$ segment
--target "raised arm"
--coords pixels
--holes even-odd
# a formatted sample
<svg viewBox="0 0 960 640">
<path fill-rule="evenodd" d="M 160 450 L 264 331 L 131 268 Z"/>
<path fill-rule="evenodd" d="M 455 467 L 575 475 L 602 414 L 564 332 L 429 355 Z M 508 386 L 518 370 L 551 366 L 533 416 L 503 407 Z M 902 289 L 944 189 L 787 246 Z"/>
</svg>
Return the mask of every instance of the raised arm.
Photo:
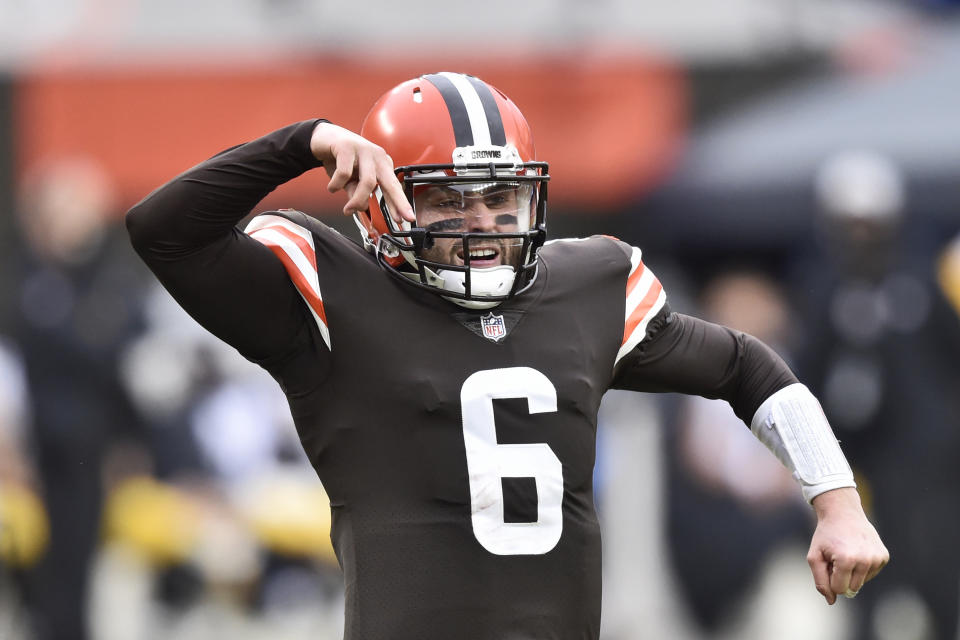
<svg viewBox="0 0 960 640">
<path fill-rule="evenodd" d="M 349 198 L 344 212 L 365 208 L 369 194 L 379 183 L 385 195 L 402 215 L 408 207 L 388 156 L 379 147 L 348 131 L 324 121 L 311 120 L 291 125 L 227 150 L 181 174 L 149 195 L 127 213 L 127 225 L 134 248 L 173 296 L 197 321 L 250 359 L 266 364 L 299 348 L 306 337 L 310 317 L 280 262 L 268 248 L 247 236 L 235 226 L 271 190 L 313 168 L 323 165 L 331 178 L 328 187 L 331 191 L 345 189 Z"/>
<path fill-rule="evenodd" d="M 291 125 L 225 151 L 179 175 L 150 194 L 127 213 L 126 221 L 133 247 L 181 306 L 208 330 L 235 347 L 253 361 L 264 362 L 291 348 L 295 339 L 305 337 L 305 319 L 298 296 L 278 259 L 265 247 L 245 235 L 236 226 L 264 196 L 283 183 L 321 164 L 310 152 L 310 142 L 315 120 Z"/>
<path fill-rule="evenodd" d="M 890 555 L 864 514 L 849 467 L 817 400 L 797 379 L 780 357 L 764 344 L 750 335 L 665 309 L 650 324 L 648 335 L 619 365 L 613 387 L 617 388 L 657 392 L 671 391 L 724 399 L 753 432 L 791 471 L 816 512 L 818 522 L 807 557 L 816 587 L 830 605 L 839 595 L 854 596 L 868 579 L 872 579 L 888 561 Z"/>
</svg>

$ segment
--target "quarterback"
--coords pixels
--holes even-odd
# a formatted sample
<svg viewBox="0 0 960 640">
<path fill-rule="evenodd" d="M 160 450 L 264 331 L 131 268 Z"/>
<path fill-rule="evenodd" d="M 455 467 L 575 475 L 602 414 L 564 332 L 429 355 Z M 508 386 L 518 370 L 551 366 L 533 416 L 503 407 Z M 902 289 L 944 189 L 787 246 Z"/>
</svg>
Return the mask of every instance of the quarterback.
<svg viewBox="0 0 960 640">
<path fill-rule="evenodd" d="M 346 579 L 345 639 L 597 639 L 600 625 L 600 533 L 593 503 L 592 482 L 598 407 L 607 389 L 688 393 L 726 400 L 760 440 L 790 469 L 818 518 L 808 557 L 816 588 L 831 605 L 841 595 L 852 596 L 888 562 L 887 551 L 861 508 L 851 471 L 816 400 L 775 353 L 751 336 L 672 311 L 663 288 L 636 248 L 609 236 L 546 242 L 547 163 L 537 161 L 530 129 L 516 105 L 496 89 L 473 76 L 444 72 L 414 78 L 391 89 L 374 104 L 358 135 L 321 119 L 294 124 L 227 150 L 188 170 L 148 196 L 126 215 L 135 249 L 178 302 L 201 324 L 272 374 L 286 394 L 302 445 L 330 497 L 333 543 Z M 301 212 L 285 210 L 259 214 L 242 230 L 236 226 L 271 189 L 321 165 L 330 177 L 328 189 L 347 191 L 346 213 L 355 216 L 362 247 Z"/>
</svg>

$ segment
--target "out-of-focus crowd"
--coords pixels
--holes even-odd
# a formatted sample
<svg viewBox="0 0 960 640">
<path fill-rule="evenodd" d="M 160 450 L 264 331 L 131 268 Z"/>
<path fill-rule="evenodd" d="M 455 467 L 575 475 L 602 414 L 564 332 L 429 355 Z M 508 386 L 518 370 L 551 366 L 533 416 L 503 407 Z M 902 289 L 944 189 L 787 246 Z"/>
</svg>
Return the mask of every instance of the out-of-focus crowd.
<svg viewBox="0 0 960 640">
<path fill-rule="evenodd" d="M 85 638 L 209 637 L 213 630 L 234 637 L 250 637 L 258 620 L 273 632 L 298 629 L 333 637 L 340 626 L 340 578 L 329 538 L 329 507 L 323 490 L 301 451 L 284 400 L 271 378 L 193 323 L 135 259 L 120 223 L 108 177 L 87 159 L 66 158 L 40 168 L 25 181 L 19 206 L 17 251 L 3 267 L 16 271 L 4 314 L 0 368 L 0 576 L 2 583 L 0 637 Z"/>
<path fill-rule="evenodd" d="M 129 247 L 108 176 L 84 158 L 63 158 L 37 168 L 21 184 L 15 250 L 3 260 L 13 290 L 4 292 L 0 330 L 0 638 L 50 640 L 232 637 L 337 638 L 342 628 L 342 581 L 330 542 L 328 500 L 300 449 L 283 397 L 271 378 L 199 328 L 140 265 Z M 608 552 L 604 637 L 610 640 L 649 637 L 727 638 L 810 637 L 828 638 L 955 639 L 960 598 L 960 395 L 960 239 L 948 244 L 913 224 L 896 169 L 881 157 L 854 153 L 832 159 L 818 175 L 817 236 L 799 241 L 792 256 L 729 256 L 704 270 L 677 261 L 659 271 L 677 309 L 752 333 L 778 349 L 821 400 L 859 479 L 861 495 L 892 553 L 892 565 L 855 600 L 830 611 L 818 599 L 802 558 L 812 519 L 791 477 L 722 403 L 698 398 L 611 396 L 602 415 L 596 487 Z M 645 238 L 623 238 L 642 247 Z"/>
</svg>

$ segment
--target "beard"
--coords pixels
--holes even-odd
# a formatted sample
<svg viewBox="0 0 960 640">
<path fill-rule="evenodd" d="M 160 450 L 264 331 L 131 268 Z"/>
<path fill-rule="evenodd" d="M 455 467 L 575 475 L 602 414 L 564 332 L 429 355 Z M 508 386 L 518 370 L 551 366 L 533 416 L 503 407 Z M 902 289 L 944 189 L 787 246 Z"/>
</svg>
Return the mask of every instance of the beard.
<svg viewBox="0 0 960 640">
<path fill-rule="evenodd" d="M 523 241 L 518 238 L 474 238 L 469 242 L 471 268 L 487 268 L 505 265 L 518 269 L 520 264 Z M 462 241 L 450 238 L 440 238 L 435 240 L 434 245 L 428 249 L 422 249 L 419 253 L 420 258 L 435 263 L 461 267 L 467 263 Z"/>
</svg>

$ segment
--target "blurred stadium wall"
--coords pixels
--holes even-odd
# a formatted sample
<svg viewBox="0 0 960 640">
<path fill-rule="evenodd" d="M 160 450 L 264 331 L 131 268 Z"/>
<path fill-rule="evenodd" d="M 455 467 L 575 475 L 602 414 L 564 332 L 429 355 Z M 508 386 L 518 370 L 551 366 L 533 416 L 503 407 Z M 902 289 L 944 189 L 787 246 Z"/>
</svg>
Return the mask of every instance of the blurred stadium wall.
<svg viewBox="0 0 960 640">
<path fill-rule="evenodd" d="M 524 62 L 425 58 L 420 61 L 357 62 L 324 55 L 238 64 L 224 69 L 186 64 L 140 67 L 76 68 L 69 65 L 39 65 L 20 74 L 15 82 L 16 158 L 19 172 L 50 156 L 84 154 L 95 157 L 117 180 L 123 202 L 132 205 L 161 182 L 219 150 L 290 122 L 321 116 L 356 130 L 376 97 L 399 80 L 441 67 L 468 71 L 487 80 L 512 97 L 534 124 L 539 155 L 552 163 L 551 200 L 564 208 L 610 207 L 628 201 L 640 187 L 657 182 L 671 162 L 684 127 L 684 89 L 676 67 L 643 54 L 602 58 L 529 58 Z M 339 208 L 318 181 L 300 180 L 284 186 L 271 201 L 312 211 Z"/>
<path fill-rule="evenodd" d="M 480 11 L 470 4 L 372 2 L 353 8 L 325 0 L 208 0 L 204 2 L 145 0 L 46 0 L 34 3 L 0 0 L 0 66 L 12 73 L 12 118 L 6 125 L 13 134 L 16 176 L 47 157 L 84 152 L 107 168 L 118 185 L 122 205 L 130 205 L 162 181 L 216 151 L 292 120 L 321 116 L 356 129 L 374 99 L 400 79 L 446 67 L 479 75 L 512 96 L 535 126 L 539 155 L 552 163 L 552 206 L 564 210 L 615 212 L 661 180 L 675 162 L 691 112 L 736 98 L 722 89 L 744 92 L 708 70 L 755 66 L 826 49 L 849 33 L 889 19 L 898 8 L 864 1 L 732 0 L 722 3 L 610 0 L 600 3 L 549 0 L 521 3 L 493 0 Z M 340 208 L 317 184 L 301 180 L 283 188 L 269 201 L 321 213 Z M 686 70 L 699 68 L 721 81 L 691 107 Z"/>
</svg>

